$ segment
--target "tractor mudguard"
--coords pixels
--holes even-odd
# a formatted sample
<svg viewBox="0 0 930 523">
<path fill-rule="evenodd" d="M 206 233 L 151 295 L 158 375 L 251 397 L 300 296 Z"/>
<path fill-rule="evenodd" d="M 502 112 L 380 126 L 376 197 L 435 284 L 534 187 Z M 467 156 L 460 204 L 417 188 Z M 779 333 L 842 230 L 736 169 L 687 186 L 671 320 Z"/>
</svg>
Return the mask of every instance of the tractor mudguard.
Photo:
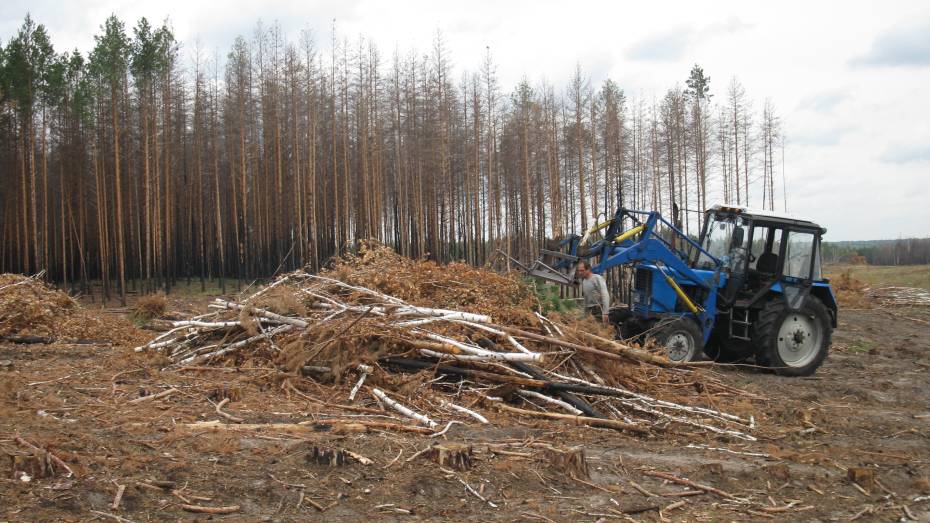
<svg viewBox="0 0 930 523">
<path fill-rule="evenodd" d="M 817 297 L 824 305 L 827 309 L 831 317 L 832 328 L 836 328 L 838 319 L 838 305 L 831 286 L 828 282 L 814 282 L 811 290 L 811 294 Z"/>
<path fill-rule="evenodd" d="M 774 294 L 781 295 L 788 309 L 795 311 L 800 310 L 809 294 L 815 296 L 826 308 L 830 317 L 832 327 L 836 329 L 838 318 L 838 305 L 830 284 L 826 282 L 814 282 L 808 286 L 784 285 L 780 282 L 775 282 L 760 290 L 750 301 L 752 306 L 766 300 L 766 296 Z"/>
<path fill-rule="evenodd" d="M 788 309 L 792 311 L 799 311 L 810 293 L 811 285 L 779 284 L 782 296 Z"/>
</svg>

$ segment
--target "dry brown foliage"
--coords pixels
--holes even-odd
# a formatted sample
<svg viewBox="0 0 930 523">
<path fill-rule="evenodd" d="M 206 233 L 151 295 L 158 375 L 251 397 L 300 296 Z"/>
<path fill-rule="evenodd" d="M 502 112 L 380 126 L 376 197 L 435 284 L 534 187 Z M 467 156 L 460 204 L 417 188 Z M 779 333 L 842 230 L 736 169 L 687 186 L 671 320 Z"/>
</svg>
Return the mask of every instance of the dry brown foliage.
<svg viewBox="0 0 930 523">
<path fill-rule="evenodd" d="M 440 265 L 432 261 L 412 259 L 398 254 L 389 247 L 370 241 L 363 243 L 357 255 L 350 254 L 336 260 L 331 270 L 323 272 L 344 282 L 377 290 L 404 300 L 412 304 L 437 308 L 444 308 L 494 316 L 496 321 L 512 325 L 532 325 L 536 322 L 531 312 L 539 306 L 532 287 L 515 275 L 503 275 L 487 269 L 473 267 L 463 263 Z"/>
<path fill-rule="evenodd" d="M 138 299 L 134 308 L 133 315 L 136 319 L 143 320 L 149 320 L 162 317 L 166 312 L 168 303 L 165 295 L 162 291 L 157 293 L 147 295 Z"/>
<path fill-rule="evenodd" d="M 865 283 L 852 276 L 851 271 L 847 269 L 831 282 L 840 307 L 849 308 L 861 308 L 863 309 L 872 308 L 873 304 L 867 293 L 869 286 Z"/>
<path fill-rule="evenodd" d="M 66 294 L 38 280 L 15 274 L 2 274 L 0 278 L 0 335 L 25 335 L 48 336 L 52 334 L 58 319 L 68 314 L 77 308 L 77 303 Z"/>
<path fill-rule="evenodd" d="M 65 293 L 40 280 L 14 274 L 1 274 L 0 279 L 0 336 L 17 335 L 29 335 L 53 338 L 66 341 L 87 340 L 103 341 L 119 344 L 130 344 L 146 337 L 123 316 L 91 314 L 76 301 Z"/>
</svg>

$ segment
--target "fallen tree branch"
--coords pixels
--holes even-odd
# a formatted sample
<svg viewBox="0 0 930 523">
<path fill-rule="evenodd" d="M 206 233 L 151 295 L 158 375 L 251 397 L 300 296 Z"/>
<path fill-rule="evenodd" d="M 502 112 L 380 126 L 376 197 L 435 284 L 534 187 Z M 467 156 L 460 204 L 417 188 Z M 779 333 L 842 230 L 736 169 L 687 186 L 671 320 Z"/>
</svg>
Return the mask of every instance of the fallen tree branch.
<svg viewBox="0 0 930 523">
<path fill-rule="evenodd" d="M 446 406 L 456 411 L 467 415 L 473 418 L 483 424 L 488 424 L 489 422 L 485 417 L 478 413 L 469 409 L 452 403 L 444 400 L 441 403 L 442 406 Z"/>
<path fill-rule="evenodd" d="M 721 497 L 744 504 L 746 500 L 737 497 L 724 491 L 711 486 L 703 485 L 687 479 L 663 472 L 645 469 L 640 470 L 645 475 L 663 479 L 675 483 L 714 494 Z"/>
<path fill-rule="evenodd" d="M 367 420 L 327 418 L 296 423 L 235 424 L 229 424 L 216 420 L 190 423 L 181 425 L 188 430 L 218 430 L 240 432 L 250 432 L 277 431 L 289 433 L 300 433 L 317 432 L 331 430 L 350 430 L 356 427 L 367 430 L 369 428 L 408 432 L 423 434 L 433 434 L 433 430 L 426 427 L 412 426 L 386 422 Z"/>
<path fill-rule="evenodd" d="M 110 508 L 115 510 L 118 509 L 125 491 L 126 485 L 118 485 L 117 491 L 114 498 L 113 502 L 111 503 Z"/>
<path fill-rule="evenodd" d="M 227 397 L 221 400 L 216 406 L 215 409 L 216 413 L 226 419 L 236 423 L 240 423 L 244 422 L 244 419 L 229 414 L 221 410 L 224 405 L 228 403 L 230 399 Z"/>
<path fill-rule="evenodd" d="M 357 369 L 362 373 L 359 379 L 355 385 L 351 390 L 348 399 L 351 403 L 353 401 L 356 395 L 364 383 L 369 373 L 373 371 L 372 367 L 368 365 L 360 364 Z"/>
<path fill-rule="evenodd" d="M 461 478 L 457 478 L 459 482 L 465 486 L 466 490 L 481 500 L 486 503 L 492 508 L 498 508 L 498 506 L 494 503 L 484 497 L 478 492 L 469 485 L 463 480 Z"/>
<path fill-rule="evenodd" d="M 75 476 L 73 470 L 61 459 L 49 451 L 43 450 L 24 439 L 20 435 L 15 435 L 14 440 L 19 444 L 31 450 L 36 457 L 38 457 L 43 454 L 55 464 L 61 467 L 67 471 L 67 477 Z"/>
<path fill-rule="evenodd" d="M 440 437 L 446 434 L 448 430 L 452 427 L 453 424 L 463 424 L 461 421 L 453 420 L 448 422 L 444 429 L 429 436 L 431 438 Z"/>
<path fill-rule="evenodd" d="M 291 325 L 302 329 L 308 327 L 309 323 L 301 319 L 289 317 L 277 314 L 270 311 L 252 306 L 244 306 L 240 304 L 219 299 L 215 299 L 211 306 L 218 308 L 238 310 L 246 309 L 260 316 L 282 323 Z"/>
<path fill-rule="evenodd" d="M 557 405 L 576 416 L 583 415 L 582 411 L 565 402 L 534 391 L 518 390 L 517 393 L 522 396 L 537 399 L 552 404 Z"/>
<path fill-rule="evenodd" d="M 49 344 L 53 342 L 54 338 L 29 335 L 8 335 L 1 338 L 0 339 L 18 344 Z"/>
<path fill-rule="evenodd" d="M 377 388 L 373 388 L 372 392 L 376 397 L 380 401 L 403 415 L 415 420 L 422 424 L 426 425 L 432 429 L 438 428 L 438 424 L 422 414 L 417 413 L 394 400 L 388 397 L 384 392 Z"/>
<path fill-rule="evenodd" d="M 360 454 L 350 451 L 346 449 L 343 449 L 343 452 L 363 465 L 367 466 L 373 464 L 372 460 Z"/>
<path fill-rule="evenodd" d="M 533 411 L 514 407 L 498 402 L 491 402 L 493 406 L 500 410 L 528 416 L 553 419 L 557 419 L 571 422 L 580 425 L 585 425 L 593 427 L 608 428 L 619 430 L 624 430 L 641 434 L 650 432 L 648 429 L 640 425 L 628 423 L 616 420 L 556 413 Z"/>
<path fill-rule="evenodd" d="M 196 513 L 219 514 L 228 514 L 238 512 L 242 508 L 238 505 L 236 505 L 213 507 L 202 506 L 183 503 L 179 505 L 183 510 Z"/>
<path fill-rule="evenodd" d="M 501 326 L 502 329 L 514 335 L 541 342 L 560 346 L 581 352 L 593 354 L 610 359 L 619 360 L 631 360 L 644 362 L 665 367 L 674 366 L 667 358 L 660 357 L 649 353 L 624 346 L 620 346 L 623 350 L 618 349 L 618 353 L 609 352 L 595 348 L 582 345 L 555 338 L 534 333 L 510 326 Z"/>
<path fill-rule="evenodd" d="M 158 393 L 140 397 L 126 402 L 133 405 L 157 399 L 164 398 L 173 394 L 179 390 L 173 387 L 169 389 Z"/>
<path fill-rule="evenodd" d="M 280 333 L 285 332 L 293 328 L 292 325 L 286 324 L 276 328 L 238 342 L 234 343 L 215 351 L 205 354 L 199 354 L 191 356 L 180 361 L 178 365 L 187 365 L 197 361 L 205 360 L 230 353 L 256 342 L 271 337 Z"/>
</svg>

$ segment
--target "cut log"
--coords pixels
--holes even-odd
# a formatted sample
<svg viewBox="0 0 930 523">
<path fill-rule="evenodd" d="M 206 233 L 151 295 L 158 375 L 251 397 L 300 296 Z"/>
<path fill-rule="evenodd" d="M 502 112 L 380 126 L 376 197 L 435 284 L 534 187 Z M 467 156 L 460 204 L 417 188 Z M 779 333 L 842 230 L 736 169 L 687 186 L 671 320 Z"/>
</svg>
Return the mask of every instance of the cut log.
<svg viewBox="0 0 930 523">
<path fill-rule="evenodd" d="M 594 409 L 587 401 L 567 391 L 559 390 L 555 390 L 554 393 L 560 398 L 582 412 L 585 416 L 601 418 L 605 417 Z M 534 379 L 547 380 L 546 376 L 536 367 L 531 365 L 519 362 L 513 362 L 509 364 L 517 370 L 528 374 Z"/>
<path fill-rule="evenodd" d="M 53 338 L 30 335 L 9 335 L 2 337 L 3 340 L 19 344 L 48 344 L 54 342 Z"/>
<path fill-rule="evenodd" d="M 586 346 L 508 326 L 500 326 L 500 328 L 514 335 L 541 342 L 559 346 L 616 360 L 633 360 L 667 367 L 676 365 L 665 358 L 610 341 L 602 338 L 578 331 L 573 332 L 583 338 L 592 336 L 602 342 L 608 342 L 611 348 L 617 352 L 609 352 L 592 347 Z"/>
<path fill-rule="evenodd" d="M 419 433 L 420 434 L 432 434 L 434 430 L 424 427 L 402 425 L 388 422 L 361 420 L 324 419 L 297 423 L 233 424 L 222 423 L 218 420 L 191 423 L 180 425 L 189 430 L 218 430 L 240 432 L 251 432 L 274 431 L 289 433 L 323 432 L 330 431 L 337 433 L 346 428 L 345 432 L 365 432 L 357 427 Z"/>
<path fill-rule="evenodd" d="M 471 377 L 497 383 L 510 383 L 529 387 L 540 388 L 546 385 L 545 381 L 476 370 L 447 365 L 437 365 L 432 362 L 425 361 L 406 358 L 390 357 L 380 358 L 379 362 L 391 366 L 417 370 L 434 368 L 437 374 L 447 374 Z"/>
<path fill-rule="evenodd" d="M 427 426 L 432 429 L 437 428 L 438 424 L 422 414 L 416 412 L 388 397 L 384 392 L 377 388 L 373 388 L 372 391 L 373 395 L 380 401 L 403 415 L 415 420 L 420 423 Z"/>
</svg>

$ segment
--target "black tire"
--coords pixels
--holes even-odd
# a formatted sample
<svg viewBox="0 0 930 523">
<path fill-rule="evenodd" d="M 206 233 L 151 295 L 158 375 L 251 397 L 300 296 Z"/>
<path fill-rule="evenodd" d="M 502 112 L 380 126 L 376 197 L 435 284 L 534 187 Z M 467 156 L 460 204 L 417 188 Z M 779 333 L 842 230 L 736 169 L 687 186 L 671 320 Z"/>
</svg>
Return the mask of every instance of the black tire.
<svg viewBox="0 0 930 523">
<path fill-rule="evenodd" d="M 716 333 L 712 333 L 710 338 L 707 344 L 704 348 L 704 354 L 711 360 L 720 363 L 738 363 L 746 360 L 753 355 L 751 343 L 743 340 L 729 339 L 724 339 L 724 337 Z"/>
<path fill-rule="evenodd" d="M 688 318 L 678 318 L 661 327 L 651 336 L 660 347 L 665 347 L 667 357 L 674 362 L 687 362 L 699 360 L 703 353 L 704 343 L 703 334 L 696 322 Z"/>
<path fill-rule="evenodd" d="M 760 312 L 755 325 L 753 339 L 756 350 L 756 360 L 758 364 L 771 368 L 775 373 L 786 376 L 808 376 L 813 374 L 826 358 L 832 337 L 832 327 L 829 313 L 821 301 L 810 294 L 798 312 L 789 310 L 781 296 L 773 296 Z"/>
<path fill-rule="evenodd" d="M 642 334 L 642 328 L 630 321 L 615 324 L 618 338 L 623 341 L 637 341 L 637 338 Z"/>
</svg>

